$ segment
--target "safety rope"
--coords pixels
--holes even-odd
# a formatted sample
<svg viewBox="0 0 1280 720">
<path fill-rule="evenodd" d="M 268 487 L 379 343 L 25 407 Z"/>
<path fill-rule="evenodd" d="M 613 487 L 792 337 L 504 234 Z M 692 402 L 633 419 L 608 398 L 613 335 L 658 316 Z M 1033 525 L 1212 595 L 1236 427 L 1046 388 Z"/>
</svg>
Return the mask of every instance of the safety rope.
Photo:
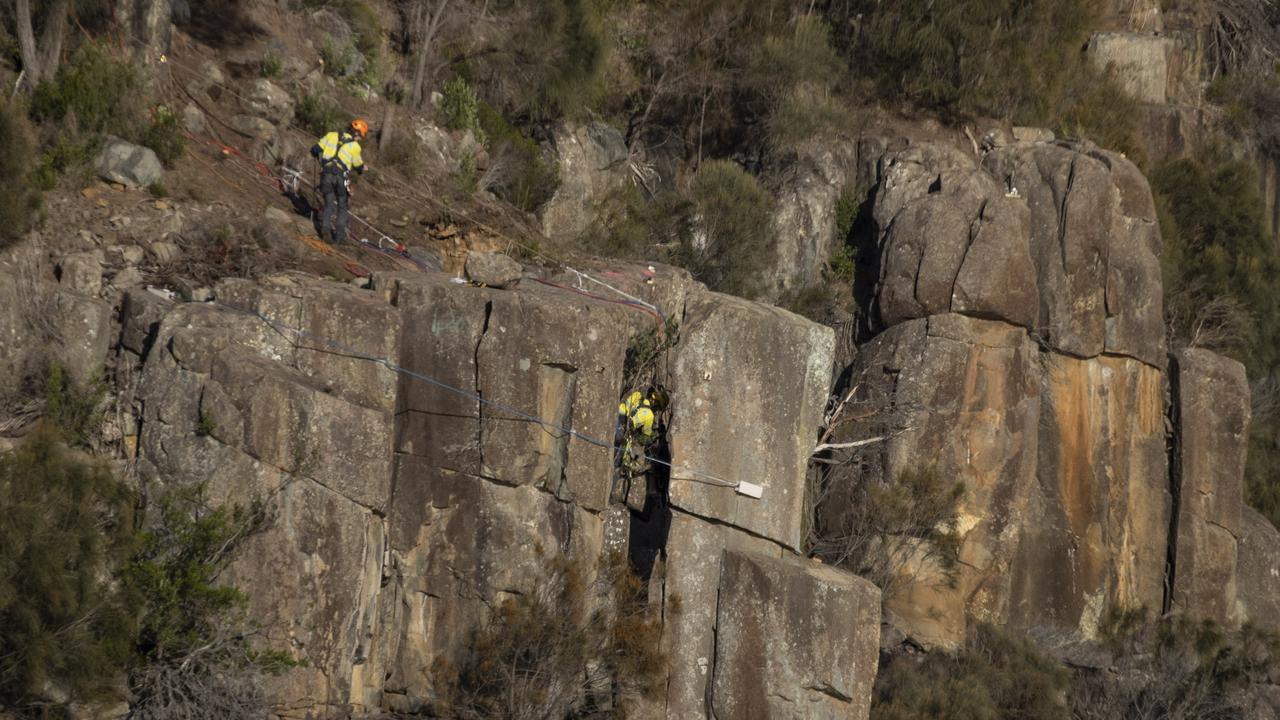
<svg viewBox="0 0 1280 720">
<path fill-rule="evenodd" d="M 386 358 L 360 351 L 329 338 L 276 321 L 257 311 L 214 300 L 213 304 L 233 312 L 256 318 L 283 335 L 292 334 L 301 339 L 310 340 L 322 344 L 344 356 L 362 360 L 382 366 L 397 374 L 404 375 L 477 402 L 556 432 L 572 437 L 609 451 L 612 457 L 624 450 L 624 446 L 605 441 L 541 418 L 504 403 L 493 400 L 430 376 L 398 365 Z M 694 477 L 672 478 L 732 489 L 738 489 L 743 483 L 730 481 L 698 470 L 686 470 Z M 676 467 L 670 462 L 647 454 L 641 455 L 646 461 L 672 469 Z"/>
</svg>

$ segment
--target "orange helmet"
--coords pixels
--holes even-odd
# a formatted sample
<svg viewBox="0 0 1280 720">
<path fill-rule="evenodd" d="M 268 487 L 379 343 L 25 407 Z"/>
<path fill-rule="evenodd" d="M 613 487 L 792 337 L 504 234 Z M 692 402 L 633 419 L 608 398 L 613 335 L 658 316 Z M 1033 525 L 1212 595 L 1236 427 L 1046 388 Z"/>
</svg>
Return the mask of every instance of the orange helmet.
<svg viewBox="0 0 1280 720">
<path fill-rule="evenodd" d="M 351 128 L 356 132 L 357 132 L 362 139 L 367 137 L 369 127 L 367 122 L 361 118 L 354 119 L 351 124 Z"/>
</svg>

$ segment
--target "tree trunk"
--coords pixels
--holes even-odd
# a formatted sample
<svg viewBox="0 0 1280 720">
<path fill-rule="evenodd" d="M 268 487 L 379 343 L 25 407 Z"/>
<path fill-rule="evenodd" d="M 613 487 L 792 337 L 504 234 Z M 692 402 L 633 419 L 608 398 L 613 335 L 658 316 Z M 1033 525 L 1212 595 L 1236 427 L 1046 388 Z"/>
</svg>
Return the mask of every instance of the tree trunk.
<svg viewBox="0 0 1280 720">
<path fill-rule="evenodd" d="M 434 37 L 442 23 L 445 14 L 451 0 L 439 0 L 434 12 L 423 11 L 420 16 L 420 30 L 418 39 L 417 60 L 411 95 L 411 107 L 420 107 L 426 96 L 425 87 L 428 78 L 427 67 L 428 58 Z"/>
<path fill-rule="evenodd" d="M 384 152 L 390 143 L 395 130 L 394 123 L 394 113 L 395 103 L 386 102 L 384 113 L 379 127 L 378 148 L 380 153 Z"/>
<path fill-rule="evenodd" d="M 16 0 L 16 32 L 19 44 L 24 73 L 23 87 L 29 89 L 33 88 L 38 85 L 41 78 L 40 63 L 33 32 L 30 0 Z"/>
<path fill-rule="evenodd" d="M 68 24 L 68 10 L 69 0 L 54 0 L 42 38 L 43 51 L 41 59 L 41 71 L 42 79 L 51 79 L 56 73 L 60 64 L 64 41 Z"/>
</svg>

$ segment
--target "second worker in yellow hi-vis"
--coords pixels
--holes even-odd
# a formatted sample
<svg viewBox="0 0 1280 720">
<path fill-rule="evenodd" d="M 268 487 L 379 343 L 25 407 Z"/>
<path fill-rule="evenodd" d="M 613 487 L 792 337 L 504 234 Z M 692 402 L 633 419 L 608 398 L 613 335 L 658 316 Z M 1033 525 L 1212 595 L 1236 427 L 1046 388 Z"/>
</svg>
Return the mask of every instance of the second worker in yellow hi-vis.
<svg viewBox="0 0 1280 720">
<path fill-rule="evenodd" d="M 324 199 L 324 208 L 320 229 L 322 240 L 331 233 L 332 243 L 339 244 L 344 242 L 350 221 L 348 206 L 351 189 L 350 185 L 351 173 L 363 174 L 365 168 L 360 141 L 367 137 L 368 125 L 365 120 L 358 118 L 351 123 L 350 129 L 329 132 L 317 141 L 310 152 L 320 162 L 321 170 L 320 191 Z"/>
</svg>

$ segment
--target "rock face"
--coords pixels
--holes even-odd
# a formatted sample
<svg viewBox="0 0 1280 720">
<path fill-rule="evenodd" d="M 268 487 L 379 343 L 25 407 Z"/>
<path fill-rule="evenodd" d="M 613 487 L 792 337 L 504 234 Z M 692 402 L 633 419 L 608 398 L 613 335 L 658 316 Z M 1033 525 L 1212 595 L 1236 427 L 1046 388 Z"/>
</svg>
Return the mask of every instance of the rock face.
<svg viewBox="0 0 1280 720">
<path fill-rule="evenodd" d="M 1280 630 L 1280 531 L 1268 520 L 1256 511 L 1246 507 L 1241 514 L 1241 530 L 1239 536 L 1236 587 L 1236 611 L 1238 619 L 1272 631 Z"/>
<path fill-rule="evenodd" d="M 1166 435 L 1165 351 L 1159 263 L 1161 244 L 1150 192 L 1138 170 L 1124 158 L 1086 146 L 1014 139 L 989 151 L 979 163 L 963 152 L 926 144 L 888 155 L 882 162 L 873 215 L 879 230 L 880 277 L 875 296 L 885 331 L 863 348 L 851 375 L 874 404 L 893 413 L 892 428 L 857 481 L 892 482 L 905 473 L 926 468 L 965 486 L 955 530 L 962 539 L 959 574 L 950 588 L 934 566 L 913 568 L 924 577 L 888 599 L 888 606 L 910 635 L 928 645 L 957 646 L 971 618 L 1020 628 L 1066 631 L 1092 637 L 1106 608 L 1164 605 L 1172 503 Z M 841 513 L 838 492 L 824 512 Z"/>
<path fill-rule="evenodd" d="M 777 559 L 770 556 L 728 551 L 723 553 L 716 627 L 716 649 L 711 698 L 713 716 L 719 719 L 868 717 L 875 656 L 878 651 L 879 592 L 868 581 L 807 561 Z M 871 667 L 863 664 L 872 657 Z"/>
<path fill-rule="evenodd" d="M 770 181 L 775 199 L 773 222 L 775 256 L 768 264 L 770 271 L 765 283 L 766 295 L 773 298 L 817 282 L 821 278 L 823 269 L 833 252 L 846 238 L 838 237 L 837 204 L 842 194 L 854 195 L 858 181 L 856 169 L 858 152 L 846 143 L 835 143 L 795 159 L 779 170 Z"/>
<path fill-rule="evenodd" d="M 146 188 L 162 179 L 163 169 L 156 155 L 152 150 L 129 143 L 119 138 L 108 136 L 96 161 L 96 168 L 99 176 L 106 180 L 137 188 Z"/>
<path fill-rule="evenodd" d="M 673 386 L 684 402 L 675 405 L 669 434 L 672 454 L 671 503 L 687 512 L 724 521 L 798 551 L 802 538 L 805 470 L 815 442 L 828 390 L 834 346 L 833 331 L 783 311 L 720 294 L 704 293 L 691 298 L 686 305 L 681 342 L 676 351 Z M 758 499 L 735 493 L 731 484 L 740 480 L 764 486 L 763 496 Z"/>
<path fill-rule="evenodd" d="M 559 127 L 554 132 L 551 145 L 557 164 L 561 181 L 554 195 L 541 210 L 543 233 L 554 240 L 573 241 L 588 228 L 595 217 L 597 205 L 623 184 L 629 176 L 627 167 L 628 149 L 620 131 L 602 122 L 595 122 L 582 126 Z"/>
<path fill-rule="evenodd" d="M 1173 38 L 1147 33 L 1116 32 L 1095 34 L 1088 44 L 1088 55 L 1098 69 L 1110 74 L 1132 98 L 1142 103 L 1165 104 L 1176 93 L 1176 89 L 1171 92 L 1168 84 L 1178 76 L 1175 67 L 1179 59 L 1177 52 L 1178 44 Z"/>
<path fill-rule="evenodd" d="M 175 303 L 138 289 L 124 293 L 118 363 L 141 366 L 134 441 L 141 470 L 166 486 L 204 483 L 213 502 L 267 500 L 274 522 L 238 555 L 228 574 L 250 596 L 250 612 L 265 628 L 265 642 L 307 662 L 268 682 L 278 715 L 299 718 L 355 711 L 423 712 L 444 690 L 439 661 L 457 661 L 503 598 L 535 591 L 556 557 L 592 564 L 606 554 L 605 517 L 621 512 L 623 548 L 633 516 L 612 497 L 614 424 L 631 338 L 653 332 L 654 319 L 644 311 L 537 284 L 509 290 L 459 284 L 443 274 L 398 274 L 377 277 L 371 292 L 292 275 L 219 283 L 214 304 Z M 767 488 L 755 507 L 689 492 L 680 500 L 703 516 L 661 508 L 671 516 L 650 585 L 671 661 L 663 698 L 644 710 L 652 717 L 867 717 L 877 652 L 879 592 L 869 583 L 794 555 L 803 519 L 803 474 L 830 378 L 831 332 L 785 312 L 706 292 L 678 271 L 622 268 L 613 282 L 687 320 L 682 360 L 688 377 L 672 383 L 673 406 L 693 409 L 737 378 L 784 394 L 767 415 L 742 400 L 715 411 L 739 414 L 751 428 L 724 436 L 730 454 L 705 463 L 699 440 L 715 436 L 712 425 L 688 411 L 672 434 L 678 465 L 751 479 Z M 768 692 L 768 708 L 741 704 L 746 690 Z M 719 334 L 730 334 L 742 352 L 724 360 Z M 652 523 L 652 516 L 635 510 L 634 523 Z M 713 367 L 710 378 L 692 371 L 695 365 Z"/>
<path fill-rule="evenodd" d="M 1225 624 L 1233 619 L 1235 609 L 1237 548 L 1242 529 L 1242 498 L 1250 409 L 1250 392 L 1243 365 L 1204 350 L 1190 349 L 1176 355 L 1176 394 L 1179 440 L 1174 482 L 1178 489 L 1178 512 L 1176 553 L 1173 557 L 1173 608 Z"/>
<path fill-rule="evenodd" d="M 1160 240 L 1151 193 L 1137 168 L 1117 154 L 1037 142 L 1003 147 L 986 156 L 983 169 L 958 151 L 922 146 L 888 157 L 874 212 L 878 225 L 884 229 L 878 302 L 880 318 L 887 325 L 949 311 L 1000 319 L 1025 328 L 1054 349 L 1080 358 L 1106 353 L 1128 355 L 1160 368 L 1166 365 L 1159 269 Z"/>
</svg>

